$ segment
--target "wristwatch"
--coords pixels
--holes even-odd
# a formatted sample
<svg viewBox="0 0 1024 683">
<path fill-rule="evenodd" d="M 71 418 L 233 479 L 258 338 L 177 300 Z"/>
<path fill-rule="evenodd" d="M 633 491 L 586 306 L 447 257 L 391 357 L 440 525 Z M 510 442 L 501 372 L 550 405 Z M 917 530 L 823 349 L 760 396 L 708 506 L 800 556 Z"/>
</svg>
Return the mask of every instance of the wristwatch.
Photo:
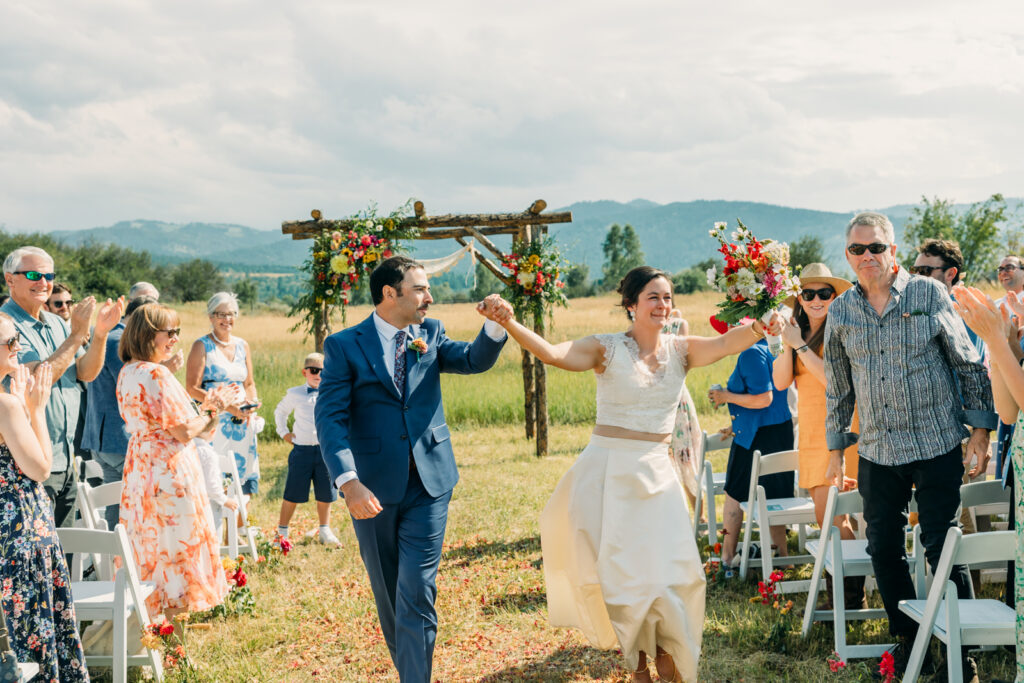
<svg viewBox="0 0 1024 683">
<path fill-rule="evenodd" d="M 808 350 L 809 350 L 809 348 L 807 344 L 805 344 L 795 349 L 796 354 L 800 354 Z"/>
</svg>

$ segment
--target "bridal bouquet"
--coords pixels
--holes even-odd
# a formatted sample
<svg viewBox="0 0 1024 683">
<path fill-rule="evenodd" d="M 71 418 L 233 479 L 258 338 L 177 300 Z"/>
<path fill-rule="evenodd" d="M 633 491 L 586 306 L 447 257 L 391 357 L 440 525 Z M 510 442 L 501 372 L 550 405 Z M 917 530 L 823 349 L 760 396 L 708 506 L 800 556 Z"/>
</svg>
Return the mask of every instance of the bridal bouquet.
<svg viewBox="0 0 1024 683">
<path fill-rule="evenodd" d="M 726 293 L 726 300 L 718 304 L 719 311 L 715 317 L 727 324 L 736 324 L 746 317 L 758 318 L 766 325 L 773 313 L 787 297 L 800 294 L 800 282 L 789 266 L 789 248 L 787 244 L 769 239 L 758 240 L 744 224 L 737 219 L 738 229 L 731 233 L 731 242 L 726 240 L 727 223 L 717 222 L 709 234 L 720 242 L 719 252 L 724 256 L 725 265 L 720 276 L 714 266 L 707 271 L 709 284 Z M 781 339 L 770 334 L 768 341 L 773 354 L 781 352 Z"/>
</svg>

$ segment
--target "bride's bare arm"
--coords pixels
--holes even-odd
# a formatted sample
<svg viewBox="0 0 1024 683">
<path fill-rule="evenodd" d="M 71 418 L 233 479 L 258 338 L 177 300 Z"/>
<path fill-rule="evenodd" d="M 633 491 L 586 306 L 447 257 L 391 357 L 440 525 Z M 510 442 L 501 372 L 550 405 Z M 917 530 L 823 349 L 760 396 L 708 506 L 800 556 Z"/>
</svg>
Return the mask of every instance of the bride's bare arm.
<svg viewBox="0 0 1024 683">
<path fill-rule="evenodd" d="M 581 339 L 553 344 L 549 342 L 513 319 L 509 319 L 501 323 L 513 339 L 523 348 L 529 351 L 546 364 L 570 371 L 580 372 L 594 369 L 603 363 L 604 350 L 600 342 L 593 336 Z"/>
<path fill-rule="evenodd" d="M 694 336 L 688 337 L 688 352 L 687 369 L 709 365 L 727 356 L 737 354 L 748 348 L 764 336 L 764 326 L 759 320 L 754 323 L 737 327 L 718 337 L 700 337 Z"/>
</svg>

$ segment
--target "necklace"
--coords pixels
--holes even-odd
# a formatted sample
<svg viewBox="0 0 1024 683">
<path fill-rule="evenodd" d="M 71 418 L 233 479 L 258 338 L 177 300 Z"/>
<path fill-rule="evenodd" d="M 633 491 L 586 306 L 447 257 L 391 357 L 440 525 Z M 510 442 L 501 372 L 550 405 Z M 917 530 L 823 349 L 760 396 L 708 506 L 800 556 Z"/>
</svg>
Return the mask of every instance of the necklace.
<svg viewBox="0 0 1024 683">
<path fill-rule="evenodd" d="M 226 341 L 222 341 L 218 338 L 214 332 L 211 332 L 209 336 L 218 346 L 226 347 L 232 343 L 233 339 L 229 334 L 229 339 Z"/>
</svg>

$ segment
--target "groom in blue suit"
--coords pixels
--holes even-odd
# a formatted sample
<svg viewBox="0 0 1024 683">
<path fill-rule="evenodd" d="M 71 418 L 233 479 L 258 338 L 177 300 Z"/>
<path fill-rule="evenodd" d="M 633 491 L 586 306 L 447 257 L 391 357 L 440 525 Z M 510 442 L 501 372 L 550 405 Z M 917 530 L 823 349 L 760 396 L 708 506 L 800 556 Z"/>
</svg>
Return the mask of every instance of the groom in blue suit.
<svg viewBox="0 0 1024 683">
<path fill-rule="evenodd" d="M 488 320 L 473 343 L 449 340 L 440 321 L 425 318 L 432 300 L 427 277 L 421 266 L 411 259 L 399 256 L 384 260 L 370 275 L 370 291 L 376 309 L 364 322 L 327 337 L 324 348 L 325 360 L 314 419 L 324 461 L 352 516 L 363 562 L 368 572 L 383 633 L 402 683 L 429 683 L 437 628 L 435 579 L 440 561 L 449 501 L 458 476 L 441 397 L 440 372 L 467 374 L 484 372 L 494 365 L 506 340 L 506 332 L 493 320 L 500 310 L 511 310 L 508 303 L 493 294 L 477 307 Z"/>
</svg>

